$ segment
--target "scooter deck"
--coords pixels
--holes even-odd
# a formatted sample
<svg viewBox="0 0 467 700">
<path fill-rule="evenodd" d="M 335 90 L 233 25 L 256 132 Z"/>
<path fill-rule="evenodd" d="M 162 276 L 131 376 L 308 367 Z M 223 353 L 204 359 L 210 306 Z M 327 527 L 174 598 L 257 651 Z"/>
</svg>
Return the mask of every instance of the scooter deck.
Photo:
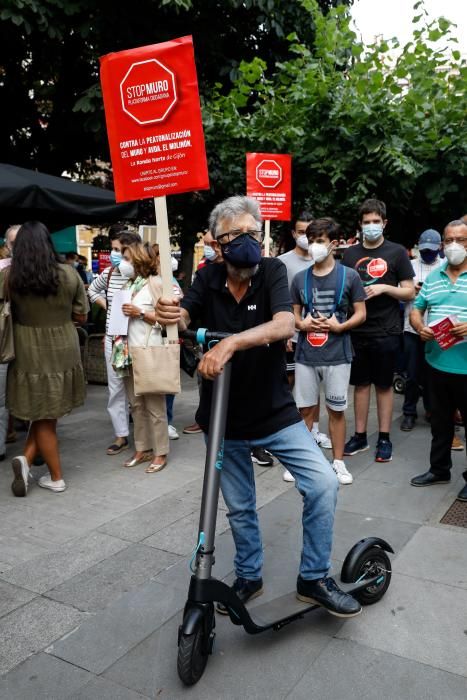
<svg viewBox="0 0 467 700">
<path fill-rule="evenodd" d="M 248 611 L 253 621 L 258 625 L 262 627 L 269 627 L 274 625 L 280 625 L 291 618 L 304 614 L 320 606 L 314 603 L 304 602 L 298 600 L 294 591 L 269 601 L 249 608 Z"/>
<path fill-rule="evenodd" d="M 281 627 L 289 621 L 293 621 L 290 618 L 294 619 L 322 606 L 315 603 L 303 602 L 297 599 L 295 590 L 267 602 L 252 606 L 248 606 L 248 612 L 254 623 L 262 627 Z M 347 584 L 338 580 L 339 586 L 343 591 L 351 593 L 355 588 L 355 584 Z"/>
</svg>

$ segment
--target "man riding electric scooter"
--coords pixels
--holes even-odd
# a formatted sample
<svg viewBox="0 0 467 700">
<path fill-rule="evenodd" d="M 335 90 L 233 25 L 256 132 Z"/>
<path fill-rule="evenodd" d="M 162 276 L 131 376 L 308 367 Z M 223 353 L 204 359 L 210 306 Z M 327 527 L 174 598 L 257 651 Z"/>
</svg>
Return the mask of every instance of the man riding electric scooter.
<svg viewBox="0 0 467 700">
<path fill-rule="evenodd" d="M 216 344 L 204 354 L 198 368 L 204 380 L 196 421 L 208 433 L 212 394 L 212 380 L 222 373 L 226 363 L 231 360 L 232 372 L 220 483 L 236 548 L 234 591 L 243 603 L 261 594 L 263 589 L 262 575 L 263 551 L 257 514 L 254 474 L 250 455 L 253 448 L 262 447 L 270 451 L 295 478 L 295 485 L 303 498 L 303 547 L 297 586 L 297 598 L 302 601 L 319 604 L 335 616 L 351 617 L 361 613 L 361 603 L 338 587 L 333 578 L 328 577 L 338 483 L 336 476 L 306 427 L 296 407 L 287 381 L 285 358 L 285 341 L 294 334 L 294 325 L 285 266 L 278 259 L 261 257 L 262 222 L 257 201 L 244 196 L 233 196 L 218 204 L 212 212 L 209 227 L 215 239 L 212 245 L 223 258 L 224 264 L 207 266 L 198 271 L 191 287 L 180 302 L 179 298 L 158 300 L 155 317 L 161 325 L 177 324 L 182 332 L 190 323 L 233 334 Z M 218 613 L 227 613 L 226 605 L 218 603 Z"/>
</svg>

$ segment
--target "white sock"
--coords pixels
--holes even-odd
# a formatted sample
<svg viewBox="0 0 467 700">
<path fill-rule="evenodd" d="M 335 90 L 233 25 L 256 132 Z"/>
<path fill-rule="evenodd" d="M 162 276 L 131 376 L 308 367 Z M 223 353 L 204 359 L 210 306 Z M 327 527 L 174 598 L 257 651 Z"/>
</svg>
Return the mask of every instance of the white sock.
<svg viewBox="0 0 467 700">
<path fill-rule="evenodd" d="M 313 422 L 312 428 L 312 432 L 317 433 L 319 432 L 319 422 Z"/>
</svg>

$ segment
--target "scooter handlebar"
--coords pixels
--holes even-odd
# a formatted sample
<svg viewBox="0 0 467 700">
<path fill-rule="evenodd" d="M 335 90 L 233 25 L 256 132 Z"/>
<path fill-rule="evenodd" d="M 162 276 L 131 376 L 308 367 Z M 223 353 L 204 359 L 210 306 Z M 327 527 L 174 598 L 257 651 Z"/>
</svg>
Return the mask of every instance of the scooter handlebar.
<svg viewBox="0 0 467 700">
<path fill-rule="evenodd" d="M 206 344 L 212 341 L 219 341 L 232 335 L 232 333 L 218 332 L 210 331 L 205 328 L 200 328 L 197 330 L 187 330 L 180 332 L 179 337 L 193 340 L 200 344 Z"/>
</svg>

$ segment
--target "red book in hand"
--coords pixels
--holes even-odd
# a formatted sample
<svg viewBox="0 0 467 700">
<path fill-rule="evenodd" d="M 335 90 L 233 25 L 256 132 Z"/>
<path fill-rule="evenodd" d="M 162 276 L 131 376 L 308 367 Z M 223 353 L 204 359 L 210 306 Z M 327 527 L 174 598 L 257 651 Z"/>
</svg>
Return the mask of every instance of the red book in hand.
<svg viewBox="0 0 467 700">
<path fill-rule="evenodd" d="M 453 335 L 451 332 L 453 326 L 459 323 L 459 319 L 454 315 L 450 315 L 440 320 L 429 323 L 429 327 L 433 330 L 435 338 L 441 349 L 446 350 L 455 345 L 462 342 L 466 342 L 467 338 Z"/>
</svg>

